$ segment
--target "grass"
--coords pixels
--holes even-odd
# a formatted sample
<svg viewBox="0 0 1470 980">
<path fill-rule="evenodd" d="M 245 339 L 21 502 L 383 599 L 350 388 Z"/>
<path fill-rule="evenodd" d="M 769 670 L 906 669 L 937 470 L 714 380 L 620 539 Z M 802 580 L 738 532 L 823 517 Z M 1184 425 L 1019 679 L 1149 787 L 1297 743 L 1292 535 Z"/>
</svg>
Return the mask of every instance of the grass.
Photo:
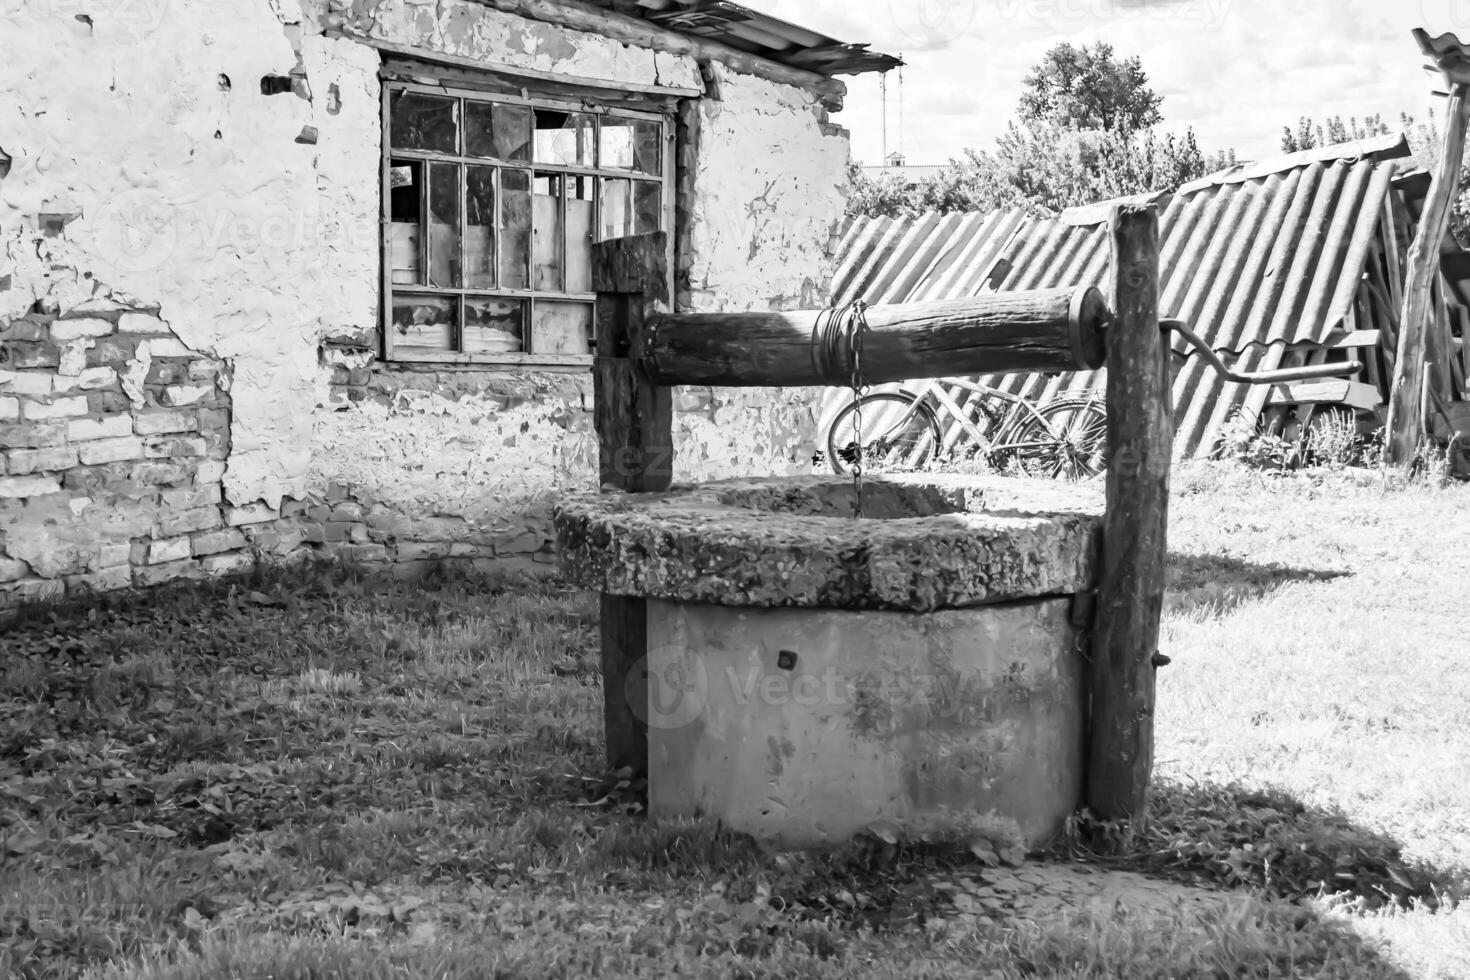
<svg viewBox="0 0 1470 980">
<path fill-rule="evenodd" d="M 413 588 L 318 569 L 104 598 L 88 606 L 32 609 L 0 638 L 0 977 L 129 980 L 644 976 L 909 978 L 1470 977 L 1470 912 L 1455 903 L 1470 879 L 1470 732 L 1462 722 L 1470 678 L 1460 667 L 1459 611 L 1470 601 L 1470 491 L 1416 486 L 1391 493 L 1341 474 L 1278 476 L 1207 466 L 1177 476 L 1171 586 L 1162 647 L 1175 661 L 1159 678 L 1158 781 L 1149 826 L 1115 863 L 1236 893 L 1223 915 L 1119 909 L 1001 925 L 962 916 L 933 877 L 974 867 L 965 844 L 863 841 L 835 853 L 779 854 L 704 822 L 651 823 L 641 814 L 640 787 L 601 772 L 595 600 L 555 586 L 443 577 Z M 1050 856 L 1076 859 L 1089 841 L 1080 831 Z"/>
</svg>

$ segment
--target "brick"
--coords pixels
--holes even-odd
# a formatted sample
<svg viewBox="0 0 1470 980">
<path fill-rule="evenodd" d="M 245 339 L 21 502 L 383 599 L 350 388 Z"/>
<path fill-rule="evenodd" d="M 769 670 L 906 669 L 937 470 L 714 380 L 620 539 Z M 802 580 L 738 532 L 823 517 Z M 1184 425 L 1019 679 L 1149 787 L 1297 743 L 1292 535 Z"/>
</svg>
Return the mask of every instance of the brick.
<svg viewBox="0 0 1470 980">
<path fill-rule="evenodd" d="M 138 334 L 167 333 L 169 329 L 156 315 L 132 312 L 121 315 L 118 324 L 118 332 L 125 334 Z"/>
<path fill-rule="evenodd" d="M 380 544 L 353 544 L 335 548 L 335 555 L 341 560 L 348 563 L 375 562 L 387 561 L 387 550 L 385 546 Z"/>
<path fill-rule="evenodd" d="M 192 359 L 198 356 L 193 350 L 173 336 L 160 337 L 146 340 L 147 348 L 151 358 L 167 358 Z"/>
<path fill-rule="evenodd" d="M 217 483 L 165 491 L 161 496 L 161 503 L 165 508 L 178 509 L 193 509 L 218 505 L 221 500 L 221 488 Z"/>
<path fill-rule="evenodd" d="M 397 560 L 401 562 L 409 562 L 438 559 L 448 556 L 451 546 L 445 542 L 400 542 L 397 546 Z"/>
<path fill-rule="evenodd" d="M 306 540 L 302 530 L 298 528 L 281 528 L 259 525 L 248 528 L 248 539 L 255 548 L 275 554 L 285 554 L 295 550 Z"/>
<path fill-rule="evenodd" d="M 0 445 L 31 450 L 49 445 L 62 445 L 66 440 L 66 424 L 58 422 L 33 422 L 28 425 L 0 425 Z"/>
<path fill-rule="evenodd" d="M 281 516 L 289 518 L 304 515 L 310 507 L 315 505 L 315 499 L 300 499 L 284 498 L 280 507 Z"/>
<path fill-rule="evenodd" d="M 0 396 L 0 420 L 9 421 L 14 421 L 18 419 L 20 414 L 20 403 L 18 399 L 9 397 Z"/>
<path fill-rule="evenodd" d="M 145 447 L 142 439 L 135 437 L 105 439 L 83 443 L 79 448 L 79 459 L 82 464 L 93 465 L 144 458 L 145 454 Z"/>
<path fill-rule="evenodd" d="M 156 565 L 188 558 L 192 556 L 192 548 L 190 538 L 186 535 L 153 541 L 147 545 L 146 563 L 150 565 Z"/>
<path fill-rule="evenodd" d="M 364 517 L 362 506 L 352 501 L 344 501 L 333 507 L 330 513 L 330 519 L 334 521 L 361 522 Z"/>
<path fill-rule="evenodd" d="M 129 478 L 140 486 L 167 486 L 192 482 L 194 474 L 187 463 L 148 461 L 134 464 L 131 468 Z"/>
<path fill-rule="evenodd" d="M 90 414 L 110 414 L 126 412 L 131 408 L 131 403 L 128 397 L 120 391 L 104 390 L 91 392 L 87 395 Z"/>
<path fill-rule="evenodd" d="M 214 431 L 222 433 L 228 433 L 230 425 L 230 413 L 228 409 L 218 408 L 211 409 L 197 409 L 196 413 L 201 431 Z"/>
<path fill-rule="evenodd" d="M 10 394 L 32 396 L 47 396 L 52 394 L 55 375 L 48 371 L 0 371 L 0 386 Z"/>
<path fill-rule="evenodd" d="M 306 519 L 317 523 L 325 523 L 331 519 L 332 508 L 325 505 L 315 505 L 308 508 L 305 512 Z"/>
<path fill-rule="evenodd" d="M 235 527 L 191 535 L 194 556 L 202 556 L 237 550 L 245 548 L 247 543 L 244 533 Z"/>
<path fill-rule="evenodd" d="M 350 498 L 350 490 L 348 486 L 339 482 L 334 481 L 328 483 L 325 496 L 328 503 L 334 503 L 346 500 Z"/>
<path fill-rule="evenodd" d="M 155 360 L 150 363 L 148 371 L 145 377 L 145 384 L 155 386 L 177 384 L 187 380 L 187 366 L 184 362 L 176 360 Z"/>
<path fill-rule="evenodd" d="M 109 366 L 102 366 L 91 368 L 85 368 L 76 377 L 58 376 L 54 382 L 54 391 L 65 392 L 79 389 L 87 391 L 110 387 L 118 382 L 118 375 L 115 369 Z"/>
<path fill-rule="evenodd" d="M 125 564 L 109 567 L 93 573 L 65 577 L 66 593 L 70 596 L 83 596 L 93 593 L 105 592 L 129 587 L 132 583 L 132 568 Z"/>
<path fill-rule="evenodd" d="M 166 387 L 160 400 L 162 404 L 169 406 L 184 406 L 197 404 L 211 398 L 214 390 L 212 385 L 205 386 L 193 385 L 171 385 Z"/>
<path fill-rule="evenodd" d="M 22 318 L 11 322 L 8 326 L 0 326 L 0 341 L 14 340 L 19 341 L 41 341 L 46 339 L 49 334 L 49 329 L 47 324 L 26 318 Z"/>
<path fill-rule="evenodd" d="M 135 359 L 137 342 L 130 338 L 111 337 L 98 340 L 94 346 L 86 353 L 86 366 L 91 367 L 124 364 Z"/>
<path fill-rule="evenodd" d="M 229 575 L 253 570 L 256 563 L 254 556 L 248 553 L 240 553 L 210 555 L 201 559 L 200 564 L 203 571 L 210 575 Z"/>
<path fill-rule="evenodd" d="M 324 528 L 324 540 L 329 543 L 348 543 L 351 539 L 351 524 L 342 522 L 328 522 Z"/>
<path fill-rule="evenodd" d="M 18 559 L 0 557 L 0 583 L 7 582 L 13 582 L 30 575 L 30 569 L 27 563 Z"/>
<path fill-rule="evenodd" d="M 13 608 L 27 602 L 53 601 L 61 597 L 64 589 L 64 583 L 58 580 L 35 578 L 27 578 L 0 587 L 0 608 Z"/>
<path fill-rule="evenodd" d="M 96 565 L 100 568 L 110 568 L 114 566 L 127 565 L 131 559 L 131 545 L 126 543 L 106 544 L 101 545 Z"/>
<path fill-rule="evenodd" d="M 115 415 L 97 419 L 78 419 L 67 424 L 67 435 L 71 442 L 84 442 L 101 439 L 109 439 L 133 435 L 133 423 L 131 417 L 124 415 Z"/>
<path fill-rule="evenodd" d="M 60 492 L 61 488 L 60 480 L 53 476 L 39 476 L 27 475 L 19 476 L 0 477 L 0 498 L 29 498 Z"/>
<path fill-rule="evenodd" d="M 150 586 L 182 579 L 192 579 L 201 577 L 203 570 L 198 562 L 192 559 L 188 559 L 135 568 L 133 572 L 133 584 L 140 586 Z"/>
<path fill-rule="evenodd" d="M 161 516 L 158 523 L 159 533 L 170 537 L 200 531 L 214 530 L 223 523 L 218 507 L 202 507 L 189 510 L 166 512 Z"/>
<path fill-rule="evenodd" d="M 233 527 L 265 523 L 279 519 L 279 513 L 263 502 L 258 502 L 239 507 L 229 507 L 225 509 L 225 520 L 227 524 Z"/>
<path fill-rule="evenodd" d="M 60 361 L 60 353 L 56 345 L 46 342 L 7 342 L 0 353 L 0 363 L 6 363 L 13 369 L 42 368 L 58 368 Z"/>
<path fill-rule="evenodd" d="M 57 372 L 61 377 L 80 377 L 87 370 L 88 353 L 96 344 L 96 340 L 91 338 L 81 338 L 67 343 L 60 350 Z"/>
<path fill-rule="evenodd" d="M 206 460 L 198 463 L 195 476 L 197 481 L 201 483 L 216 483 L 221 481 L 225 475 L 226 465 L 222 460 Z"/>
<path fill-rule="evenodd" d="M 17 449 L 9 452 L 8 472 L 14 475 L 22 475 L 45 471 L 56 471 L 69 469 L 77 465 L 78 460 L 76 448 L 62 446 L 39 449 Z"/>
<path fill-rule="evenodd" d="M 138 413 L 134 418 L 134 429 L 140 435 L 170 434 L 196 431 L 200 421 L 194 414 L 175 411 L 154 411 Z"/>
<path fill-rule="evenodd" d="M 67 341 L 85 337 L 101 337 L 114 333 L 114 324 L 104 319 L 89 317 L 84 318 L 62 319 L 54 321 L 51 327 L 51 337 L 57 341 Z"/>
<path fill-rule="evenodd" d="M 82 416 L 88 414 L 88 403 L 85 396 L 70 396 L 53 399 L 50 403 L 34 402 L 26 402 L 23 407 L 23 414 L 27 420 L 44 421 Z"/>
<path fill-rule="evenodd" d="M 208 447 L 204 439 L 193 437 L 167 436 L 153 436 L 143 440 L 143 453 L 148 458 L 178 458 L 205 455 Z"/>
</svg>

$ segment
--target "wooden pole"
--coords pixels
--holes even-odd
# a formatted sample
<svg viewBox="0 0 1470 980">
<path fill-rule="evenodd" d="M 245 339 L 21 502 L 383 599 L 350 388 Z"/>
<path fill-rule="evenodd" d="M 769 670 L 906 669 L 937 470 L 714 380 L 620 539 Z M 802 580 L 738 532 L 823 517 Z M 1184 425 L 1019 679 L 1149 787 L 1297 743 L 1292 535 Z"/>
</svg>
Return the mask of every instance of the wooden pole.
<svg viewBox="0 0 1470 980">
<path fill-rule="evenodd" d="M 1464 82 L 1451 85 L 1447 108 L 1447 127 L 1438 162 L 1423 206 L 1416 235 L 1408 253 L 1404 293 L 1389 411 L 1384 459 L 1385 468 L 1405 472 L 1412 466 L 1424 437 L 1425 420 L 1420 408 L 1424 401 L 1422 389 L 1433 282 L 1438 270 L 1441 244 L 1447 230 L 1451 206 L 1458 192 L 1459 174 L 1464 155 L 1467 126 L 1470 121 L 1469 89 Z"/>
<path fill-rule="evenodd" d="M 1143 818 L 1152 763 L 1156 657 L 1165 578 L 1167 515 L 1173 432 L 1167 344 L 1159 327 L 1159 236 L 1157 212 L 1153 206 L 1124 205 L 1114 208 L 1109 224 L 1112 252 L 1112 302 L 1114 318 L 1107 331 L 1107 431 L 1110 455 L 1106 479 L 1107 508 L 1103 526 L 1101 575 L 1091 649 L 1087 804 L 1095 816 L 1108 822 Z"/>
<path fill-rule="evenodd" d="M 600 446 L 599 466 L 601 486 L 631 493 L 668 490 L 673 476 L 672 390 L 651 380 L 635 352 L 643 349 L 648 318 L 667 302 L 667 235 L 663 232 L 596 243 L 592 258 L 594 288 L 598 292 L 594 400 L 594 420 Z M 647 689 L 643 662 L 647 652 L 647 600 L 603 594 L 601 598 L 601 646 L 607 762 L 610 770 L 628 768 L 638 775 L 647 770 Z"/>
<path fill-rule="evenodd" d="M 1055 371 L 1100 368 L 1105 356 L 1101 331 L 1108 312 L 1102 292 L 1092 287 L 987 294 L 955 301 L 876 306 L 866 309 L 861 356 L 863 381 L 872 384 L 915 378 L 969 375 L 1021 370 Z M 854 353 L 843 330 L 851 311 L 818 311 L 679 314 L 657 318 L 645 356 L 653 379 L 672 385 L 771 386 L 850 385 Z"/>
</svg>

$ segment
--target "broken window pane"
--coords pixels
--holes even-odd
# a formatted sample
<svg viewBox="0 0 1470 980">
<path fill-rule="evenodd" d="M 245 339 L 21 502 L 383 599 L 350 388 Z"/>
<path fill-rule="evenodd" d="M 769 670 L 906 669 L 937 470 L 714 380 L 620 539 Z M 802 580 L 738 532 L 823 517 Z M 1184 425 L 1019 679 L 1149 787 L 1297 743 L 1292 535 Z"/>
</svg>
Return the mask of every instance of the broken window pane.
<svg viewBox="0 0 1470 980">
<path fill-rule="evenodd" d="M 593 305 L 588 303 L 546 301 L 537 299 L 535 306 L 535 322 L 532 348 L 535 353 L 546 355 L 585 355 L 590 353 L 593 324 Z"/>
<path fill-rule="evenodd" d="M 460 286 L 460 168 L 457 164 L 430 164 L 429 203 L 430 214 L 429 255 L 429 285 L 455 287 Z"/>
<path fill-rule="evenodd" d="M 420 353 L 442 353 L 454 350 L 455 309 L 457 304 L 453 299 L 440 297 L 403 295 L 393 297 L 392 346 L 395 354 Z"/>
<path fill-rule="evenodd" d="M 501 208 L 500 287 L 507 289 L 523 289 L 529 286 L 529 264 L 532 222 L 531 173 L 522 170 L 504 169 L 501 173 Z"/>
<path fill-rule="evenodd" d="M 602 120 L 600 146 L 600 167 L 607 169 L 631 170 L 652 175 L 661 174 L 661 158 L 662 126 L 656 121 L 609 117 Z"/>
<path fill-rule="evenodd" d="M 533 286 L 536 290 L 563 291 L 562 213 L 561 202 L 562 176 L 558 174 L 536 173 L 534 181 L 533 216 L 533 252 L 532 256 Z"/>
<path fill-rule="evenodd" d="M 473 288 L 493 288 L 495 284 L 495 232 L 496 216 L 495 169 L 491 167 L 467 166 L 466 221 L 464 252 L 466 286 Z"/>
<path fill-rule="evenodd" d="M 590 114 L 538 108 L 535 112 L 535 147 L 534 158 L 536 162 L 573 166 L 594 167 L 594 149 L 593 145 L 594 117 Z"/>
<path fill-rule="evenodd" d="M 566 179 L 568 183 L 566 207 L 567 273 L 566 291 L 571 292 L 588 292 L 592 291 L 591 266 L 591 249 L 594 238 L 594 210 L 595 178 L 582 176 L 571 176 Z"/>
<path fill-rule="evenodd" d="M 659 183 L 651 181 L 637 181 L 634 186 L 634 211 L 633 234 L 642 234 L 657 231 L 662 227 L 663 186 Z"/>
<path fill-rule="evenodd" d="M 466 101 L 466 153 L 471 156 L 492 157 L 508 161 L 529 162 L 531 153 L 531 109 L 525 106 Z"/>
<path fill-rule="evenodd" d="M 459 152 L 458 129 L 458 100 L 406 91 L 397 91 L 392 94 L 390 111 L 391 143 L 393 147 L 454 154 Z"/>
<path fill-rule="evenodd" d="M 468 353 L 501 354 L 524 352 L 525 301 L 486 297 L 468 297 L 465 302 L 464 350 Z"/>
<path fill-rule="evenodd" d="M 423 165 L 416 161 L 392 161 L 389 173 L 390 251 L 389 255 L 390 281 L 396 284 L 422 284 L 421 235 L 422 179 Z"/>
<path fill-rule="evenodd" d="M 600 191 L 601 197 L 600 207 L 601 213 L 599 240 L 605 240 L 625 237 L 632 234 L 631 180 L 602 178 Z"/>
</svg>

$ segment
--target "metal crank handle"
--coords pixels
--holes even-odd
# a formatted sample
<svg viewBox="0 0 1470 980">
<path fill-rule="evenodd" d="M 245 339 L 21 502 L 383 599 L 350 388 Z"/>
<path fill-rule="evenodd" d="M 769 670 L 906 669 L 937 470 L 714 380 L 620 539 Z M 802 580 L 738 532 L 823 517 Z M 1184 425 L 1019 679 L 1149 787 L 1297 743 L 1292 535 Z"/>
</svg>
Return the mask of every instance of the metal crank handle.
<svg viewBox="0 0 1470 980">
<path fill-rule="evenodd" d="M 1190 329 L 1182 319 L 1160 319 L 1159 323 L 1161 328 L 1175 331 L 1199 352 L 1213 368 L 1229 380 L 1245 384 L 1270 384 L 1328 377 L 1340 377 L 1354 374 L 1363 367 L 1359 361 L 1351 361 L 1254 372 L 1237 372 L 1230 369 L 1209 346 L 1206 342 Z"/>
</svg>

